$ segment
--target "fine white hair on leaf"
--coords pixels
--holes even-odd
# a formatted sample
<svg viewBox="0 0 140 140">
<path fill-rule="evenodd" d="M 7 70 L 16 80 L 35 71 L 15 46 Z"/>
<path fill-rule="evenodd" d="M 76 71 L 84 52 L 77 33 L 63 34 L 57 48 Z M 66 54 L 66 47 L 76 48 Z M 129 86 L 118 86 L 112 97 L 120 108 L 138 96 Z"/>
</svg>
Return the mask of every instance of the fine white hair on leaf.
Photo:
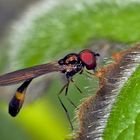
<svg viewBox="0 0 140 140">
<path fill-rule="evenodd" d="M 100 89 L 97 91 L 96 96 L 92 97 L 88 99 L 81 105 L 80 110 L 78 113 L 80 124 L 80 131 L 79 136 L 75 139 L 78 140 L 102 140 L 103 138 L 103 133 L 105 128 L 113 106 L 119 94 L 119 93 L 124 85 L 136 69 L 140 63 L 140 45 L 137 45 L 137 46 L 121 54 L 122 55 L 119 62 L 116 62 L 112 64 L 110 64 L 110 69 L 112 65 L 113 66 L 115 67 L 111 70 L 109 69 L 105 74 L 105 81 Z"/>
</svg>

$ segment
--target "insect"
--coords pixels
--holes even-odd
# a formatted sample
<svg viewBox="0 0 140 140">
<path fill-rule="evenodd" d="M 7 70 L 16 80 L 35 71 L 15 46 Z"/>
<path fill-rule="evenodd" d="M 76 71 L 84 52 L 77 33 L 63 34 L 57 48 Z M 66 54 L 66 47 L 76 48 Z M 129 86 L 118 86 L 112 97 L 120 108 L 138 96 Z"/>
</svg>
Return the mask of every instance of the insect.
<svg viewBox="0 0 140 140">
<path fill-rule="evenodd" d="M 82 74 L 82 73 L 85 67 L 88 70 L 95 70 L 97 64 L 96 63 L 97 56 L 101 56 L 99 54 L 91 51 L 91 50 L 86 49 L 84 50 L 83 50 L 79 53 L 71 53 L 67 55 L 63 58 L 57 61 L 45 64 L 35 66 L 12 72 L 5 74 L 0 76 L 0 86 L 6 86 L 8 85 L 15 84 L 23 82 L 23 84 L 19 87 L 11 100 L 9 104 L 9 114 L 14 117 L 18 114 L 23 104 L 25 97 L 26 91 L 29 85 L 33 79 L 42 75 L 52 72 L 60 72 L 66 75 L 67 82 L 62 88 L 58 94 L 58 98 L 61 104 L 64 109 L 69 120 L 70 121 L 70 118 L 68 112 L 61 99 L 59 96 L 63 91 L 64 89 L 65 91 L 65 95 L 67 95 L 69 84 L 71 82 L 73 82 L 76 88 L 81 92 L 81 91 L 78 87 L 74 82 L 72 78 L 76 73 Z M 71 122 L 70 122 L 71 126 L 72 128 L 72 126 Z M 73 102 L 71 101 L 70 101 L 71 103 Z"/>
</svg>

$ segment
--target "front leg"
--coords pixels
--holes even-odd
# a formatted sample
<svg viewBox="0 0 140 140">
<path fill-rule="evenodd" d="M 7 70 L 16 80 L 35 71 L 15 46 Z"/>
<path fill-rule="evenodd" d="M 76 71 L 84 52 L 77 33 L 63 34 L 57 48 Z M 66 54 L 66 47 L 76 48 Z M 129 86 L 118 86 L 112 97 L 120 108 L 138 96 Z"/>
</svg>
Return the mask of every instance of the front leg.
<svg viewBox="0 0 140 140">
<path fill-rule="evenodd" d="M 81 69 L 81 72 L 80 70 L 79 74 L 83 74 L 83 69 Z"/>
</svg>

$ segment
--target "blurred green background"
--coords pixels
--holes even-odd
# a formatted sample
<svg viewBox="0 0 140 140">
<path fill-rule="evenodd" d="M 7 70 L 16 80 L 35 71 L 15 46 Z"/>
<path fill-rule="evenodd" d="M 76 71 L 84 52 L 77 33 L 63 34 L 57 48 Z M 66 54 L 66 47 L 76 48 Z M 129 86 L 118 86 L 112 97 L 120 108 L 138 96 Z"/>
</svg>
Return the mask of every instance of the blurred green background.
<svg viewBox="0 0 140 140">
<path fill-rule="evenodd" d="M 102 54 L 100 59 L 103 57 L 110 57 L 110 53 L 126 48 L 129 45 L 138 42 L 140 39 L 139 23 L 140 19 L 139 8 L 140 10 L 140 5 L 139 1 L 126 0 L 122 2 L 119 0 L 114 1 L 108 0 L 93 1 L 93 0 L 65 0 L 27 1 L 18 1 L 14 0 L 8 1 L 1 0 L 0 3 L 1 8 L 0 21 L 1 39 L 0 54 L 0 72 L 3 73 L 27 67 L 56 60 L 71 52 L 78 52 L 84 48 L 90 47 L 93 51 L 97 51 Z M 0 140 L 22 140 L 62 140 L 72 135 L 69 123 L 67 119 L 64 111 L 57 99 L 57 94 L 65 82 L 64 75 L 56 73 L 43 77 L 34 80 L 27 93 L 25 104 L 18 116 L 16 118 L 12 118 L 7 111 L 8 102 L 16 90 L 17 86 L 0 87 L 0 91 L 1 104 L 0 111 Z M 71 83 L 69 90 L 69 96 L 76 105 L 80 105 L 81 99 L 95 93 L 99 81 L 95 78 L 89 78 L 84 75 L 78 75 L 74 77 L 77 84 L 83 92 L 81 96 Z M 75 118 L 75 110 L 71 104 L 67 101 L 65 96 L 61 96 L 68 110 L 73 121 L 73 125 L 78 129 L 78 125 Z M 118 44 L 127 44 L 123 47 L 118 45 L 114 48 L 110 45 L 105 45 L 109 42 L 118 42 Z"/>
</svg>

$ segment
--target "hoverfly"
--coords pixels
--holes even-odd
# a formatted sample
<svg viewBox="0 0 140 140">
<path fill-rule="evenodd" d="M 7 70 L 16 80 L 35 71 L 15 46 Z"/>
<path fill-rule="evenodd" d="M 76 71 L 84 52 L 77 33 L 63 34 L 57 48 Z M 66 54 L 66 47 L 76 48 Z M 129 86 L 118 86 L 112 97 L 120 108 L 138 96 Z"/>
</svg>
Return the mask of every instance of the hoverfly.
<svg viewBox="0 0 140 140">
<path fill-rule="evenodd" d="M 57 61 L 50 63 L 39 65 L 12 72 L 5 74 L 0 76 L 0 86 L 5 86 L 22 82 L 24 83 L 19 87 L 11 100 L 9 104 L 9 114 L 14 117 L 18 114 L 23 104 L 25 97 L 26 91 L 29 85 L 33 79 L 45 74 L 53 72 L 60 72 L 66 75 L 67 82 L 62 88 L 58 94 L 58 98 L 61 104 L 65 111 L 72 128 L 72 126 L 68 112 L 61 99 L 59 96 L 62 92 L 64 89 L 65 91 L 65 95 L 67 95 L 67 93 L 69 85 L 70 82 L 74 82 L 72 78 L 76 73 L 82 74 L 84 67 L 88 70 L 95 70 L 97 64 L 96 63 L 96 57 L 100 55 L 87 49 L 86 49 L 84 50 L 83 50 L 79 53 L 71 53 L 67 55 L 63 58 Z M 79 91 L 81 92 L 81 90 L 74 84 Z"/>
</svg>

